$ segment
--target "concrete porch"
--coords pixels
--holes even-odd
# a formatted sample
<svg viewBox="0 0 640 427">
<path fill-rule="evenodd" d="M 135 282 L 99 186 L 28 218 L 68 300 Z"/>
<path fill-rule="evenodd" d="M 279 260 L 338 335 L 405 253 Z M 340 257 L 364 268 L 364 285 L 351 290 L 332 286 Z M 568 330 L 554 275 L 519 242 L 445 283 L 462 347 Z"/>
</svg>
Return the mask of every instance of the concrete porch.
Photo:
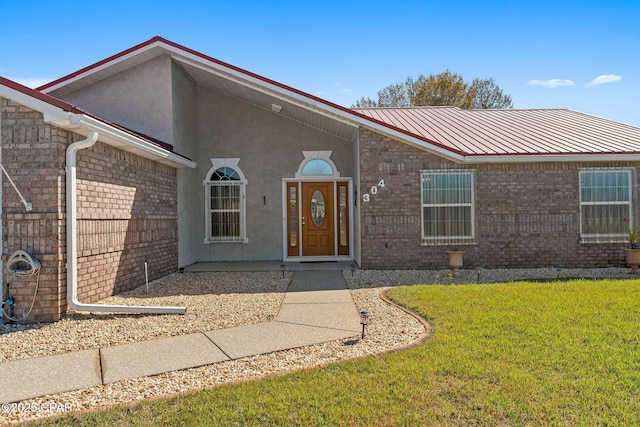
<svg viewBox="0 0 640 427">
<path fill-rule="evenodd" d="M 351 261 L 302 262 L 263 261 L 230 261 L 228 262 L 200 262 L 192 264 L 184 268 L 184 272 L 205 272 L 228 271 L 281 271 L 284 264 L 285 271 L 341 271 L 355 269 L 359 268 L 355 262 Z"/>
</svg>

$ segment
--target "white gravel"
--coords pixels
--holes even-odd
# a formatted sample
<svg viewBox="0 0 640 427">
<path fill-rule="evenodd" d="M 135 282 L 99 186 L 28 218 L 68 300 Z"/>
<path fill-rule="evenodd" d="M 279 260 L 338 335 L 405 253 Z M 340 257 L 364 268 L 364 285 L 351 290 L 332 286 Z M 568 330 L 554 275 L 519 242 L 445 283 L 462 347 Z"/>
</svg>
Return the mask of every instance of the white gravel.
<svg viewBox="0 0 640 427">
<path fill-rule="evenodd" d="M 29 400 L 32 405 L 54 402 L 73 411 L 95 410 L 102 407 L 209 387 L 230 382 L 246 380 L 402 348 L 418 341 L 428 333 L 423 323 L 400 309 L 383 301 L 379 294 L 391 286 L 420 283 L 450 283 L 507 281 L 523 279 L 548 279 L 564 277 L 630 278 L 629 269 L 560 270 L 556 269 L 506 270 L 419 271 L 381 271 L 363 270 L 343 272 L 358 310 L 369 310 L 373 315 L 364 340 L 359 337 L 235 360 L 193 369 L 178 371 Z M 224 272 L 220 273 L 176 273 L 151 283 L 148 295 L 144 286 L 130 292 L 104 300 L 104 304 L 155 305 L 185 305 L 188 314 L 155 316 L 143 315 L 90 314 L 71 315 L 56 323 L 20 326 L 16 325 L 0 325 L 0 362 L 106 346 L 130 342 L 269 321 L 277 315 L 292 273 L 270 272 Z M 0 412 L 0 425 L 54 415 L 50 412 Z"/>
<path fill-rule="evenodd" d="M 271 321 L 278 313 L 292 274 L 287 272 L 283 280 L 281 272 L 229 272 L 224 273 L 175 273 L 150 283 L 148 295 L 145 286 L 101 301 L 104 304 L 131 305 L 186 306 L 188 311 L 183 315 L 151 315 L 100 313 L 70 315 L 55 323 L 28 325 L 6 325 L 0 328 L 0 346 L 0 362 L 62 353 L 71 351 L 98 348 L 131 342 L 233 327 L 241 325 Z"/>
</svg>

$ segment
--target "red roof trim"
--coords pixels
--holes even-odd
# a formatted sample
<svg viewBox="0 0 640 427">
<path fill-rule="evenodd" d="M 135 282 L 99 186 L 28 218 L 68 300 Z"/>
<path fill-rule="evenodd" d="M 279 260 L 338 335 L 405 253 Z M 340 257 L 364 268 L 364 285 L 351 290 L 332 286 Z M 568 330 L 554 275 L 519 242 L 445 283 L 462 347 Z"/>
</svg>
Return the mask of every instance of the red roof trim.
<svg viewBox="0 0 640 427">
<path fill-rule="evenodd" d="M 640 151 L 617 151 L 595 152 L 591 151 L 589 152 L 543 152 L 535 153 L 531 152 L 519 153 L 510 152 L 506 153 L 486 153 L 466 154 L 465 156 L 469 158 L 482 157 L 531 157 L 563 156 L 582 156 L 586 155 L 597 156 L 622 155 L 636 155 L 640 154 Z"/>
<path fill-rule="evenodd" d="M 141 43 L 122 52 L 118 53 L 98 62 L 83 68 L 77 71 L 53 81 L 43 85 L 34 90 L 41 91 L 78 76 L 86 72 L 101 66 L 135 51 L 152 44 L 157 41 L 163 41 L 163 39 L 157 36 L 145 42 Z"/>
<path fill-rule="evenodd" d="M 449 152 L 463 156 L 468 154 L 423 137 L 372 118 L 360 113 L 305 92 L 254 73 L 214 58 L 194 50 L 157 36 L 151 40 L 159 41 L 204 59 L 246 75 L 305 97 L 328 106 L 377 124 L 420 140 L 443 149 Z"/>
<path fill-rule="evenodd" d="M 168 45 L 185 52 L 245 75 L 275 86 L 310 99 L 317 102 L 357 117 L 403 134 L 457 155 L 464 156 L 470 154 L 452 148 L 437 142 L 396 127 L 382 121 L 370 117 L 313 95 L 251 72 L 209 56 L 179 44 L 163 38 L 159 36 L 155 36 L 149 40 L 135 46 L 75 72 L 39 87 L 35 90 L 43 90 L 56 85 L 99 67 L 152 44 L 158 42 Z"/>
<path fill-rule="evenodd" d="M 155 36 L 151 39 L 82 69 L 35 89 L 39 91 L 44 90 L 74 78 L 155 43 L 161 43 L 247 76 L 290 92 L 299 95 L 308 99 L 374 124 L 407 136 L 415 140 L 421 141 L 450 153 L 464 157 L 515 156 L 543 156 L 564 155 L 562 156 L 597 154 L 640 154 L 634 151 L 600 153 L 588 152 L 557 152 L 535 153 L 472 153 L 454 148 L 377 119 L 310 94 L 230 64 L 219 60 L 174 42 L 170 41 L 159 36 Z M 60 107 L 68 111 L 79 112 L 83 114 L 91 115 L 69 104 L 44 94 L 37 92 L 40 96 L 30 93 L 30 95 Z M 160 146 L 173 150 L 170 145 L 146 136 L 134 132 L 99 118 L 91 116 L 101 121 Z M 33 90 L 23 87 L 31 92 Z"/>
<path fill-rule="evenodd" d="M 85 112 L 72 105 L 61 100 L 18 83 L 0 76 L 0 84 L 14 90 L 59 108 L 65 111 L 80 114 L 86 114 Z"/>
<path fill-rule="evenodd" d="M 396 127 L 385 122 L 379 120 L 354 111 L 340 107 L 345 111 L 366 120 L 377 124 L 400 133 L 404 134 L 408 136 L 422 141 L 429 144 L 440 148 L 457 155 L 463 156 L 467 156 L 472 154 L 459 150 L 458 150 L 440 143 L 410 132 L 401 128 Z"/>
<path fill-rule="evenodd" d="M 141 139 L 147 142 L 173 153 L 173 147 L 172 145 L 126 128 L 85 111 L 78 108 L 73 105 L 49 95 L 30 88 L 13 81 L 0 76 L 0 84 L 9 88 L 63 110 L 71 113 L 85 115 L 128 134 Z"/>
</svg>

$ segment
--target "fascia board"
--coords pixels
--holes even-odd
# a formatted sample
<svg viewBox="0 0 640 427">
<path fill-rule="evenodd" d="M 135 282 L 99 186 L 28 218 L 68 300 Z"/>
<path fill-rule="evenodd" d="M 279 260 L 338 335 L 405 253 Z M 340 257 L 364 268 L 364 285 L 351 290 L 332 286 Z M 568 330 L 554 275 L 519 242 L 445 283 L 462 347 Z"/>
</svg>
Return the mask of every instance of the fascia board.
<svg viewBox="0 0 640 427">
<path fill-rule="evenodd" d="M 9 87 L 0 85 L 0 97 L 6 98 L 32 109 L 41 112 L 47 122 L 62 123 L 69 121 L 69 112 L 61 108 L 29 95 L 16 90 Z"/>
<path fill-rule="evenodd" d="M 580 162 L 605 162 L 628 161 L 640 161 L 640 153 L 631 153 L 627 154 L 621 153 L 605 154 L 607 153 L 597 154 L 584 153 L 586 154 L 550 154 L 546 155 L 542 154 L 530 155 L 496 155 L 464 156 L 464 163 L 469 164 L 525 163 L 554 163 L 569 162 L 573 163 Z"/>
<path fill-rule="evenodd" d="M 71 119 L 69 124 L 88 128 L 96 131 L 100 134 L 111 138 L 121 142 L 129 147 L 133 148 L 156 158 L 167 160 L 175 166 L 193 168 L 197 167 L 197 163 L 177 155 L 160 147 L 158 147 L 134 136 L 114 128 L 100 121 L 86 115 L 74 114 L 70 114 Z"/>
<path fill-rule="evenodd" d="M 181 167 L 195 168 L 197 164 L 192 161 L 177 155 L 126 133 L 118 130 L 100 121 L 82 114 L 72 113 L 39 99 L 33 97 L 29 95 L 8 87 L 0 85 L 0 97 L 8 99 L 42 113 L 44 121 L 63 128 L 72 128 L 85 125 L 91 129 L 98 131 L 102 135 L 109 136 L 114 139 L 134 148 L 158 158 L 168 161 L 172 164 Z"/>
<path fill-rule="evenodd" d="M 39 90 L 41 92 L 47 94 L 84 78 L 89 75 L 93 74 L 107 68 L 133 57 L 159 46 L 165 47 L 165 45 L 159 41 L 154 42 L 118 57 L 96 66 L 94 66 L 82 73 L 75 75 L 56 84 Z"/>
<path fill-rule="evenodd" d="M 422 150 L 427 151 L 433 154 L 455 162 L 463 162 L 465 158 L 464 156 L 440 147 L 428 143 L 417 138 L 412 137 L 384 126 L 371 122 L 366 121 L 362 118 L 362 126 L 367 127 L 379 133 L 385 134 L 393 138 L 404 142 L 409 145 Z"/>
<path fill-rule="evenodd" d="M 208 61 L 198 56 L 170 46 L 163 46 L 167 49 L 173 50 L 172 58 L 176 60 L 234 82 L 241 85 L 274 97 L 283 101 L 322 115 L 355 128 L 362 126 L 371 128 L 376 131 L 404 141 L 417 148 L 429 151 L 435 154 L 446 157 L 454 161 L 463 161 L 463 156 L 440 147 L 428 143 L 417 138 L 413 138 L 401 132 L 396 131 L 389 127 L 380 125 L 367 119 L 331 106 L 277 85 L 213 62 Z"/>
<path fill-rule="evenodd" d="M 283 101 L 328 117 L 347 125 L 357 128 L 358 126 L 349 118 L 343 117 L 344 113 L 337 109 L 318 102 L 291 91 L 289 91 L 279 86 L 223 66 L 219 64 L 207 61 L 195 55 L 188 54 L 181 51 L 177 51 L 171 56 L 174 60 L 200 69 L 204 71 L 234 82 L 235 83 L 262 93 Z M 190 55 L 189 59 L 184 57 Z"/>
<path fill-rule="evenodd" d="M 168 44 L 161 40 L 157 40 L 97 66 L 93 67 L 85 72 L 74 76 L 59 83 L 41 90 L 45 94 L 72 83 L 94 73 L 152 49 L 160 48 L 174 59 L 180 61 L 236 83 L 313 112 L 324 116 L 354 128 L 365 126 L 406 142 L 410 145 L 456 161 L 462 161 L 463 156 L 457 153 L 399 132 L 390 127 L 383 126 L 340 108 L 336 108 L 330 104 L 298 92 L 294 89 L 285 87 L 270 80 L 246 71 L 211 60 L 179 47 Z"/>
</svg>

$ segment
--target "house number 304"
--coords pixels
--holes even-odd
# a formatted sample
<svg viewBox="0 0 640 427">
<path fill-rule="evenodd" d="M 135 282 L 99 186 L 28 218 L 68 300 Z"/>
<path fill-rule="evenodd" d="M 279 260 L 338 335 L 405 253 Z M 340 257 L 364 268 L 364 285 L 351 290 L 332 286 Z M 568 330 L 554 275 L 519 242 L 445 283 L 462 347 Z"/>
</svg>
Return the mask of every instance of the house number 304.
<svg viewBox="0 0 640 427">
<path fill-rule="evenodd" d="M 377 194 L 379 190 L 379 188 L 383 188 L 385 187 L 385 183 L 384 179 L 381 179 L 377 185 L 373 185 L 370 189 L 370 192 L 368 193 L 363 194 L 362 199 L 363 197 L 363 202 L 367 203 L 371 201 L 371 196 Z"/>
</svg>

